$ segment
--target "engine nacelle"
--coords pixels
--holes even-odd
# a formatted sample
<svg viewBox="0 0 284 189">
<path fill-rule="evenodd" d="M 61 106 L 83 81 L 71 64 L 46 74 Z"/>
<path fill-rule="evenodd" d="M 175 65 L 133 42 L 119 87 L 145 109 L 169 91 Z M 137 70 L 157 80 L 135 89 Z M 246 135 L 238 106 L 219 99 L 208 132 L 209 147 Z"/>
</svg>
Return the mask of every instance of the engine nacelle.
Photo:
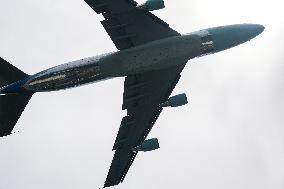
<svg viewBox="0 0 284 189">
<path fill-rule="evenodd" d="M 148 11 L 152 11 L 161 9 L 165 8 L 165 5 L 163 0 L 148 0 L 143 4 L 138 6 L 138 8 L 143 9 Z"/>
<path fill-rule="evenodd" d="M 184 105 L 188 103 L 186 94 L 184 93 L 182 94 L 181 94 L 174 96 L 170 97 L 167 101 L 161 104 L 162 107 L 176 107 Z"/>
<path fill-rule="evenodd" d="M 146 140 L 140 145 L 131 149 L 134 151 L 141 151 L 145 152 L 155 150 L 159 148 L 159 143 L 157 138 L 152 138 L 154 139 L 150 139 Z"/>
</svg>

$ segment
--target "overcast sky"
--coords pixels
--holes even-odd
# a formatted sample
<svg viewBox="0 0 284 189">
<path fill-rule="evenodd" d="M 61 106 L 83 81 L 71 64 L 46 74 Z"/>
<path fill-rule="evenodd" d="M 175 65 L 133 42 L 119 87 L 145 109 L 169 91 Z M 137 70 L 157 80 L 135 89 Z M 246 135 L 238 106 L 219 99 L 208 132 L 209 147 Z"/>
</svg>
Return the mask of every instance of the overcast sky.
<svg viewBox="0 0 284 189">
<path fill-rule="evenodd" d="M 247 43 L 221 53 L 189 61 L 173 94 L 186 93 L 189 98 L 189 104 L 183 107 L 164 110 L 149 137 L 159 137 L 161 149 L 152 152 L 139 153 L 124 182 L 115 189 L 155 189 L 159 188 L 202 189 L 284 189 L 284 183 L 284 52 L 284 16 L 282 0 L 240 0 L 236 1 L 220 0 L 166 0 L 166 9 L 154 12 L 172 27 L 181 33 L 187 33 L 197 30 L 226 24 L 249 23 L 263 24 L 266 28 L 263 34 Z M 70 90 L 48 93 L 39 93 L 34 95 L 15 128 L 19 133 L 0 139 L 0 189 L 93 189 L 103 186 L 113 156 L 112 147 L 122 118 L 126 113 L 121 110 L 124 78 L 117 78 Z M 0 56 L 27 73 L 33 74 L 47 68 L 70 61 L 96 55 L 115 50 L 115 47 L 100 24 L 101 16 L 95 14 L 83 0 L 16 0 L 10 1 L 0 0 Z"/>
</svg>

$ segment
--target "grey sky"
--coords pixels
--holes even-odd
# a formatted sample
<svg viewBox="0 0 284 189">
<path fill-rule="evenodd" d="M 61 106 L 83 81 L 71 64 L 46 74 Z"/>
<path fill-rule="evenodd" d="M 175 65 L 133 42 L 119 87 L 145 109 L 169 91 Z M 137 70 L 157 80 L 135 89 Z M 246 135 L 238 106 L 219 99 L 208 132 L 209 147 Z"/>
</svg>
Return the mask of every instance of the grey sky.
<svg viewBox="0 0 284 189">
<path fill-rule="evenodd" d="M 179 32 L 184 33 L 215 26 L 239 23 L 254 23 L 263 24 L 266 28 L 263 34 L 250 42 L 225 52 L 189 61 L 173 94 L 187 92 L 190 103 L 180 108 L 164 110 L 149 137 L 159 137 L 161 149 L 153 152 L 139 154 L 124 182 L 115 188 L 154 189 L 158 188 L 201 189 L 284 189 L 284 78 L 283 45 L 284 22 L 283 1 L 279 0 L 264 1 L 250 0 L 227 1 L 223 0 L 186 0 L 174 1 L 166 0 L 166 9 L 154 12 Z M 90 189 L 102 187 L 113 156 L 112 147 L 121 119 L 125 113 L 121 109 L 123 89 L 123 77 L 70 90 L 48 93 L 38 93 L 32 98 L 15 129 L 19 133 L 0 139 L 0 189 Z M 33 0 L 20 0 L 8 1 L 0 0 L 0 56 L 31 75 L 46 68 L 74 60 L 116 50 L 99 21 L 103 18 L 94 13 L 83 0 L 47 0 L 43 1 Z"/>
</svg>

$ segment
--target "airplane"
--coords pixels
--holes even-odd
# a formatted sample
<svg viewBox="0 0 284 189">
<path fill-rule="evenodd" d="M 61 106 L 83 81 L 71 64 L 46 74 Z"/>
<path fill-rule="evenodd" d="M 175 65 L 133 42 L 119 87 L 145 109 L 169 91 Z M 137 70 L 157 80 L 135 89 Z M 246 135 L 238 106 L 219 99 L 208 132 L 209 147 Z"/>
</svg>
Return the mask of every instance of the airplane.
<svg viewBox="0 0 284 189">
<path fill-rule="evenodd" d="M 0 59 L 0 102 L 0 137 L 9 136 L 30 99 L 34 93 L 54 91 L 71 88 L 116 77 L 125 77 L 122 109 L 127 111 L 127 116 L 123 117 L 113 148 L 115 152 L 104 186 L 108 187 L 117 185 L 123 181 L 138 152 L 142 151 L 146 152 L 158 149 L 160 144 L 156 138 L 145 140 L 162 111 L 166 107 L 177 107 L 187 104 L 187 98 L 185 94 L 170 96 L 180 78 L 180 74 L 189 60 L 195 58 L 223 51 L 248 41 L 257 36 L 265 30 L 264 26 L 256 24 L 239 24 L 210 28 L 182 35 L 173 29 L 165 22 L 150 12 L 165 8 L 164 0 L 149 0 L 140 5 L 133 0 L 83 0 L 98 14 L 102 14 L 104 19 L 101 23 L 119 51 L 74 61 L 51 68 L 32 75 L 28 75 L 1 58 Z"/>
</svg>

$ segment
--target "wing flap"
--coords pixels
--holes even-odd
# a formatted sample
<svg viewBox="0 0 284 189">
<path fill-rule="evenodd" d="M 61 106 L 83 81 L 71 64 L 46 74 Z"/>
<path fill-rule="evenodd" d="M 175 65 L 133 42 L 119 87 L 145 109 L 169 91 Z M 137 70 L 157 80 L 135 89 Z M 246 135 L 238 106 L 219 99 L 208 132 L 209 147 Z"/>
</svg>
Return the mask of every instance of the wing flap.
<svg viewBox="0 0 284 189">
<path fill-rule="evenodd" d="M 123 24 L 124 23 L 120 23 L 118 19 L 112 18 L 114 19 L 110 19 L 102 21 L 101 22 L 108 34 L 111 38 L 118 49 L 125 49 L 130 48 L 133 46 L 131 38 L 135 36 L 132 34 L 128 34 L 125 29 L 128 25 L 127 23 Z"/>
</svg>

